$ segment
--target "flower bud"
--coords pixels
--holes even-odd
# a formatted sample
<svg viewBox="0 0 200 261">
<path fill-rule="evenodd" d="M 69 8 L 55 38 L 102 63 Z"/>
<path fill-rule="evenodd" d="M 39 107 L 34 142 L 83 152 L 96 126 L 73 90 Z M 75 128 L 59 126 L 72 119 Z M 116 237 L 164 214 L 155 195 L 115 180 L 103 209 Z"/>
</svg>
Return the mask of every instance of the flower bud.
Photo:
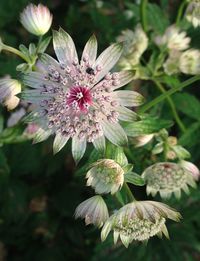
<svg viewBox="0 0 200 261">
<path fill-rule="evenodd" d="M 102 197 L 98 195 L 97 195 L 88 199 L 83 202 L 76 208 L 75 213 L 75 217 L 76 219 L 80 217 L 80 218 L 84 218 L 85 220 L 86 225 L 91 224 L 93 224 L 99 227 L 101 227 L 109 217 L 108 210 L 106 205 Z"/>
<path fill-rule="evenodd" d="M 15 96 L 21 92 L 21 84 L 19 81 L 6 77 L 0 79 L 0 102 L 4 104 L 7 108 L 8 110 L 12 110 L 18 106 L 20 99 Z"/>
<path fill-rule="evenodd" d="M 136 137 L 135 137 L 134 141 L 135 147 L 141 147 L 145 145 L 151 141 L 153 139 L 154 135 L 155 134 L 147 134 L 149 135 L 144 135 Z"/>
<path fill-rule="evenodd" d="M 109 159 L 102 159 L 93 164 L 91 169 L 88 172 L 86 176 L 87 180 L 87 186 L 92 186 L 95 190 L 96 193 L 100 194 L 112 192 L 110 193 L 113 194 L 117 192 L 122 186 L 124 181 L 124 171 L 120 165 L 113 160 Z"/>
<path fill-rule="evenodd" d="M 23 11 L 20 16 L 20 20 L 25 29 L 29 32 L 35 35 L 40 36 L 45 34 L 46 33 L 47 33 L 51 26 L 52 22 L 52 16 L 48 8 L 47 7 L 40 4 L 38 6 L 31 4 L 29 4 Z"/>
<path fill-rule="evenodd" d="M 196 74 L 200 74 L 200 50 L 190 49 L 182 53 L 181 57 L 180 55 L 180 60 L 179 67 L 181 72 L 185 74 L 196 75 Z"/>
<path fill-rule="evenodd" d="M 187 20 L 192 23 L 195 28 L 199 26 L 200 26 L 200 1 L 198 0 L 194 0 L 190 2 L 186 10 L 186 11 L 185 15 Z"/>
</svg>

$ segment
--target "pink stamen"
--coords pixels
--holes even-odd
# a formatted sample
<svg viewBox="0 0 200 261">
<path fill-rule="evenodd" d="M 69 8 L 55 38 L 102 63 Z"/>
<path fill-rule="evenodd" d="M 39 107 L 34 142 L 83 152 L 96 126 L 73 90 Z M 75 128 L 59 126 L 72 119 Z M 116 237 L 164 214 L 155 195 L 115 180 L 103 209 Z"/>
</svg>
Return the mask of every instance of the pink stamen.
<svg viewBox="0 0 200 261">
<path fill-rule="evenodd" d="M 74 104 L 77 104 L 78 109 L 83 112 L 86 112 L 91 104 L 92 104 L 92 97 L 89 88 L 84 87 L 80 86 L 75 86 L 70 89 L 69 93 L 66 98 L 66 104 L 73 108 Z"/>
</svg>

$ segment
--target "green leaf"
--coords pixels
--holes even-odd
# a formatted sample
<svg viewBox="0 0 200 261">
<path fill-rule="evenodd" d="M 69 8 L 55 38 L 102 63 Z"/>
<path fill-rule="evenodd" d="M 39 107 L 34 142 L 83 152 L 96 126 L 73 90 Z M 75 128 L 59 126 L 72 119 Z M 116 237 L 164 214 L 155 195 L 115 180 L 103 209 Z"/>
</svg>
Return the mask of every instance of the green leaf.
<svg viewBox="0 0 200 261">
<path fill-rule="evenodd" d="M 172 121 L 159 119 L 151 117 L 146 117 L 140 121 L 126 124 L 124 128 L 128 136 L 135 137 L 148 134 L 156 133 L 162 129 L 164 128 L 168 128 L 172 126 Z"/>
<path fill-rule="evenodd" d="M 108 143 L 106 148 L 106 152 L 105 157 L 111 159 L 115 160 L 118 164 L 122 166 L 126 166 L 128 163 L 127 157 L 126 156 L 124 152 L 122 147 L 118 147 L 110 143 Z"/>
<path fill-rule="evenodd" d="M 190 147 L 194 146 L 197 142 L 198 141 L 199 143 L 200 137 L 200 122 L 196 122 L 192 124 L 187 130 L 187 132 L 182 135 L 179 140 L 179 144 L 183 145 L 181 146 L 186 146 Z"/>
<path fill-rule="evenodd" d="M 52 38 L 53 37 L 48 37 L 46 38 L 39 44 L 37 52 L 40 53 L 44 53 L 46 50 Z"/>
<path fill-rule="evenodd" d="M 124 177 L 125 178 L 125 182 L 133 184 L 139 186 L 144 186 L 145 184 L 145 182 L 143 178 L 139 175 L 133 172 L 128 172 L 130 173 L 126 173 Z"/>
<path fill-rule="evenodd" d="M 133 167 L 133 164 L 127 164 L 127 165 L 123 167 L 124 172 L 125 174 L 132 171 Z"/>
<path fill-rule="evenodd" d="M 160 33 L 164 33 L 165 29 L 169 26 L 169 21 L 165 13 L 158 5 L 154 4 L 148 4 L 147 20 L 148 20 L 149 25 L 153 28 L 155 32 Z"/>
<path fill-rule="evenodd" d="M 200 102 L 195 96 L 188 93 L 178 93 L 173 96 L 173 99 L 176 105 L 177 109 L 191 118 L 195 119 L 199 121 L 200 119 Z"/>
</svg>

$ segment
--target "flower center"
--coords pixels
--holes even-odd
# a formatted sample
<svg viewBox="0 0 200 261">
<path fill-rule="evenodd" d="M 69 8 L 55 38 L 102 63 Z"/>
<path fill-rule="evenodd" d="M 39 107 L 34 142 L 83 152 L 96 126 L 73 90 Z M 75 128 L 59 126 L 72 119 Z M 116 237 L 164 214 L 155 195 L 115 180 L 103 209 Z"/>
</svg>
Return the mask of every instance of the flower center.
<svg viewBox="0 0 200 261">
<path fill-rule="evenodd" d="M 81 111 L 83 112 L 87 111 L 92 103 L 92 98 L 91 93 L 89 89 L 89 88 L 84 87 L 80 86 L 74 86 L 76 87 L 72 87 L 68 93 L 67 92 L 66 102 L 69 107 L 77 111 Z"/>
</svg>

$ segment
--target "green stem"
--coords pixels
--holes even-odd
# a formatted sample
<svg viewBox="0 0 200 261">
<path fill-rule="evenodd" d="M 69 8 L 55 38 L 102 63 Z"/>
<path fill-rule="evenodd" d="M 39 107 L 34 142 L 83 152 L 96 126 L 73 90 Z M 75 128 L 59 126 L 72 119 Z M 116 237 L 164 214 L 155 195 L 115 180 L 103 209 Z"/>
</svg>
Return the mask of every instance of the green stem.
<svg viewBox="0 0 200 261">
<path fill-rule="evenodd" d="M 167 91 L 161 95 L 157 97 L 156 98 L 145 105 L 139 110 L 139 113 L 143 113 L 145 112 L 156 105 L 164 100 L 168 97 L 177 92 L 177 91 L 181 91 L 184 88 L 199 80 L 200 80 L 200 75 L 196 75 L 185 81 L 178 86 Z"/>
<path fill-rule="evenodd" d="M 172 97 L 167 96 L 166 98 L 168 103 L 171 108 L 174 118 L 177 123 L 179 127 L 183 133 L 186 132 L 186 129 L 179 116 L 173 101 L 171 98 Z M 162 84 L 156 80 L 154 79 L 152 79 L 155 84 L 162 93 L 165 94 L 166 92 L 166 91 Z"/>
<path fill-rule="evenodd" d="M 140 8 L 141 22 L 144 32 L 147 32 L 147 27 L 148 29 L 147 23 L 148 25 L 147 21 L 147 17 L 146 13 L 147 9 L 148 0 L 142 0 L 141 3 Z"/>
<path fill-rule="evenodd" d="M 25 55 L 17 49 L 10 46 L 4 45 L 3 46 L 3 50 L 13 53 L 17 55 L 28 63 L 29 63 L 29 61 Z"/>
<path fill-rule="evenodd" d="M 125 181 L 123 187 L 124 185 L 124 189 L 125 189 L 130 201 L 133 202 L 131 201 L 136 201 L 129 187 Z"/>
<path fill-rule="evenodd" d="M 185 7 L 187 4 L 187 0 L 183 0 L 183 1 L 180 6 L 178 10 L 178 12 L 176 20 L 176 25 L 178 26 L 181 20 Z"/>
</svg>

